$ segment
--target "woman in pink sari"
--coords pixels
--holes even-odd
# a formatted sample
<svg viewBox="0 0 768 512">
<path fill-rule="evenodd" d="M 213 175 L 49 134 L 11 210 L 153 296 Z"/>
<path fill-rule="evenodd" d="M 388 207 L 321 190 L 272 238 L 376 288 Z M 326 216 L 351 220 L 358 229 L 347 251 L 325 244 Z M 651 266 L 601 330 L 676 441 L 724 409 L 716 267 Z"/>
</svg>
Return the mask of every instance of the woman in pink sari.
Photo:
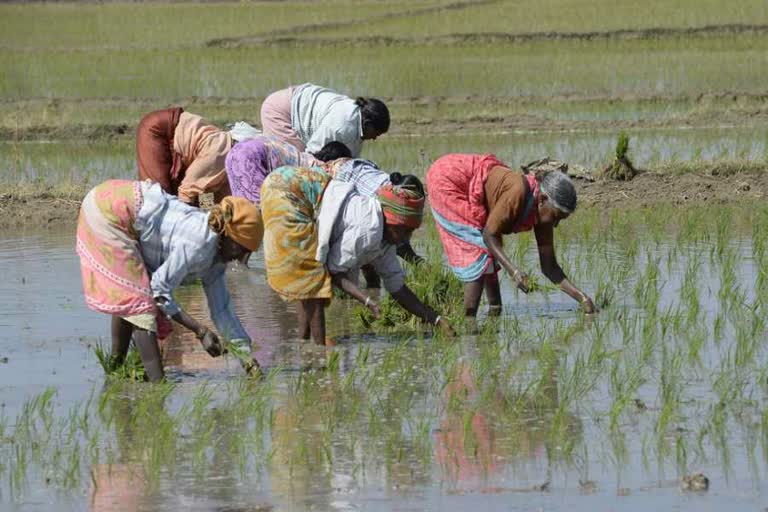
<svg viewBox="0 0 768 512">
<path fill-rule="evenodd" d="M 208 353 L 215 357 L 221 354 L 223 348 L 218 336 L 244 348 L 250 346 L 250 340 L 234 311 L 226 285 L 225 273 L 227 261 L 243 261 L 262 244 L 263 224 L 259 210 L 246 199 L 226 197 L 208 213 L 192 207 L 165 193 L 157 183 L 120 180 L 110 180 L 97 186 L 86 195 L 81 206 L 77 232 L 77 252 L 80 257 L 82 278 L 86 304 L 91 309 L 111 315 L 113 364 L 122 364 L 132 339 L 139 350 L 147 378 L 152 381 L 160 380 L 165 376 L 157 340 L 170 332 L 169 318 L 193 331 Z M 219 335 L 186 313 L 174 300 L 173 291 L 188 277 L 201 278 L 211 315 Z M 243 366 L 249 372 L 256 366 L 254 362 Z"/>
<path fill-rule="evenodd" d="M 537 242 L 542 272 L 565 293 L 579 302 L 588 314 L 596 311 L 592 299 L 570 282 L 557 262 L 554 249 L 554 228 L 575 210 L 577 198 L 575 188 L 569 177 L 560 171 L 556 171 L 537 175 L 513 171 L 491 154 L 448 154 L 436 160 L 428 170 L 426 181 L 433 213 L 449 264 L 458 278 L 464 282 L 464 297 L 465 315 L 473 319 L 476 315 L 484 288 L 493 314 L 498 315 L 501 309 L 501 297 L 497 273 L 501 266 L 508 272 L 520 290 L 526 293 L 530 290 L 528 276 L 508 259 L 502 248 L 502 235 L 534 230 Z"/>
</svg>

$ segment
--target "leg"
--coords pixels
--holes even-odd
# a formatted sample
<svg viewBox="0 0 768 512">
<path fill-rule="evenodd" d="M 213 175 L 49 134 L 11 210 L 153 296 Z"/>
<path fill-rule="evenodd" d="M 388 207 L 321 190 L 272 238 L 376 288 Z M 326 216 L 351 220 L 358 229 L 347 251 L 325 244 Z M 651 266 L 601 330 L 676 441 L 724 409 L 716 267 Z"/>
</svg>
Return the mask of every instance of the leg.
<svg viewBox="0 0 768 512">
<path fill-rule="evenodd" d="M 310 338 L 310 324 L 309 319 L 310 317 L 308 313 L 309 307 L 308 301 L 302 300 L 297 305 L 297 315 L 298 319 L 299 335 L 300 339 L 306 340 Z"/>
<path fill-rule="evenodd" d="M 164 378 L 164 373 L 161 356 L 156 334 L 150 331 L 138 328 L 134 328 L 134 341 L 139 351 L 145 370 L 145 378 L 151 382 L 158 382 Z"/>
<path fill-rule="evenodd" d="M 485 276 L 481 276 L 479 279 L 464 284 L 464 298 L 465 316 L 474 318 L 477 314 L 478 309 L 484 286 Z"/>
<path fill-rule="evenodd" d="M 324 313 L 326 300 L 322 299 L 312 299 L 305 301 L 308 303 L 309 307 L 306 312 L 310 325 L 312 337 L 315 343 L 319 345 L 325 345 L 326 332 L 325 317 Z"/>
<path fill-rule="evenodd" d="M 375 270 L 372 265 L 368 264 L 362 266 L 361 269 L 366 281 L 366 288 L 381 288 L 381 281 L 380 277 Z"/>
<path fill-rule="evenodd" d="M 111 322 L 111 331 L 112 341 L 110 370 L 123 364 L 129 348 L 134 326 L 129 322 L 118 316 L 113 315 Z"/>
<path fill-rule="evenodd" d="M 489 316 L 499 316 L 501 313 L 502 303 L 500 291 L 500 285 L 498 277 L 498 273 L 484 275 L 485 281 L 485 289 L 486 295 L 489 305 Z"/>
</svg>

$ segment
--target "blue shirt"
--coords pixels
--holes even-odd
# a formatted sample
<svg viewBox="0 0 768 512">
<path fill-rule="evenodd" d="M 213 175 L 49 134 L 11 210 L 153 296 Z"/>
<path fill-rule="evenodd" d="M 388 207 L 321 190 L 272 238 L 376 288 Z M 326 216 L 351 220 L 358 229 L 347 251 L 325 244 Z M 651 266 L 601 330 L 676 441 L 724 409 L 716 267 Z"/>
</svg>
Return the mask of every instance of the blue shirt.
<svg viewBox="0 0 768 512">
<path fill-rule="evenodd" d="M 228 340 L 242 339 L 250 340 L 234 310 L 225 280 L 226 264 L 218 258 L 218 235 L 208 227 L 208 213 L 188 205 L 162 191 L 159 184 L 142 183 L 143 203 L 134 224 L 139 236 L 139 243 L 145 265 L 151 276 L 150 286 L 155 299 L 164 298 L 166 303 L 158 302 L 158 306 L 169 318 L 181 311 L 172 294 L 173 290 L 188 279 L 201 278 L 212 319 L 220 335 Z"/>
</svg>

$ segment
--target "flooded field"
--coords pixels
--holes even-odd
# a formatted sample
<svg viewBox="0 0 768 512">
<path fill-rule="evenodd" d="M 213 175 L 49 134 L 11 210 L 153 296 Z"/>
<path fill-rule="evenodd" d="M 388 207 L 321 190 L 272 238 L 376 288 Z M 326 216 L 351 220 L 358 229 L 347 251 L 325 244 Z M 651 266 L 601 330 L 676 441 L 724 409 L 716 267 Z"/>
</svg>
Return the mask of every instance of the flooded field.
<svg viewBox="0 0 768 512">
<path fill-rule="evenodd" d="M 727 7 L 722 0 L 551 0 L 282 1 L 278 2 L 5 2 L 0 11 L 0 221 L 27 227 L 0 233 L 0 511 L 86 510 L 105 511 L 432 510 L 634 510 L 761 511 L 768 502 L 768 217 L 764 171 L 768 166 L 768 4 L 763 0 L 743 0 Z M 211 359 L 193 336 L 178 329 L 163 346 L 168 382 L 157 386 L 106 377 L 94 352 L 109 343 L 109 318 L 85 308 L 72 222 L 84 190 L 106 179 L 135 177 L 134 129 L 145 113 L 177 103 L 223 127 L 242 118 L 257 125 L 260 102 L 271 91 L 309 81 L 334 88 L 345 94 L 382 97 L 392 109 L 391 132 L 365 145 L 364 156 L 389 169 L 422 175 L 435 158 L 448 152 L 492 152 L 514 167 L 546 155 L 595 170 L 613 160 L 619 132 L 630 135 L 629 157 L 645 173 L 626 184 L 579 182 L 581 209 L 557 230 L 557 255 L 565 271 L 603 310 L 588 318 L 540 275 L 532 235 L 508 237 L 505 250 L 538 281 L 537 291 L 523 296 L 503 280 L 504 313 L 498 320 L 481 314 L 479 332 L 446 339 L 388 309 L 390 325 L 370 322 L 351 301 L 335 298 L 327 318 L 336 347 L 326 349 L 298 340 L 293 306 L 283 303 L 266 285 L 261 255 L 229 271 L 230 291 L 266 375 L 263 380 L 248 380 L 233 356 Z M 460 286 L 440 265 L 442 253 L 431 218 L 414 243 L 430 264 L 409 276 L 412 287 L 464 333 Z M 208 319 L 202 288 L 192 283 L 178 290 L 177 298 L 193 316 Z"/>
<path fill-rule="evenodd" d="M 385 139 L 367 144 L 365 155 L 386 169 L 410 172 L 423 176 L 429 164 L 438 157 L 449 152 L 492 152 L 511 165 L 518 166 L 546 155 L 593 169 L 601 169 L 611 160 L 616 142 L 616 131 L 606 131 L 602 133 L 582 131 L 570 132 L 529 133 L 522 131 L 500 130 L 496 133 L 474 134 L 387 135 Z M 135 151 L 133 139 L 101 142 L 71 141 L 0 143 L 0 160 L 5 171 L 0 178 L 0 184 L 39 183 L 61 187 L 63 183 L 96 185 L 105 179 L 136 176 Z M 633 131 L 630 153 L 636 165 L 645 168 L 691 161 L 762 161 L 768 154 L 768 128 L 734 127 L 730 128 L 662 129 Z"/>
<path fill-rule="evenodd" d="M 569 510 L 626 509 L 755 510 L 768 500 L 768 364 L 766 360 L 767 264 L 767 208 L 581 212 L 558 229 L 559 256 L 567 273 L 603 306 L 601 314 L 586 318 L 567 297 L 546 287 L 525 297 L 504 284 L 505 313 L 499 321 L 481 318 L 480 333 L 451 340 L 433 337 L 419 328 L 376 333 L 363 328 L 351 303 L 334 300 L 328 326 L 340 345 L 327 350 L 297 340 L 293 311 L 266 286 L 262 261 L 231 269 L 229 279 L 238 310 L 255 341 L 255 354 L 269 373 L 263 381 L 248 381 L 232 358 L 210 359 L 191 336 L 176 333 L 164 347 L 171 382 L 158 386 L 105 379 L 92 347 L 108 339 L 108 317 L 88 311 L 82 300 L 78 263 L 73 250 L 73 229 L 0 233 L 0 333 L 0 502 L 4 510 L 90 509 L 95 510 L 145 510 L 183 508 L 200 510 L 464 510 L 468 508 Z M 520 235 L 506 249 L 530 271 L 536 270 L 534 243 Z M 184 287 L 178 296 L 192 314 L 205 311 L 200 287 Z M 431 258 L 439 257 L 431 224 L 415 246 Z M 681 486 L 681 478 L 700 472 L 709 479 L 709 491 Z"/>
</svg>

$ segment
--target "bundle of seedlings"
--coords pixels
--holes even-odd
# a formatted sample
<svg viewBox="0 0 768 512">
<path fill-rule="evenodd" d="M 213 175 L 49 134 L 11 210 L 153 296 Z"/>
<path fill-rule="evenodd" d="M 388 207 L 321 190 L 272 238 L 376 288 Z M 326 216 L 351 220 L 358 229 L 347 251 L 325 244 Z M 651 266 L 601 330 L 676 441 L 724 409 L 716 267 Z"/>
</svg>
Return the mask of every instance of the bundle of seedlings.
<svg viewBox="0 0 768 512">
<path fill-rule="evenodd" d="M 143 381 L 145 372 L 143 364 L 138 350 L 132 345 L 121 365 L 116 356 L 112 354 L 110 349 L 101 342 L 94 347 L 94 352 L 98 360 L 106 375 L 111 378 Z"/>
<path fill-rule="evenodd" d="M 433 308 L 442 316 L 451 320 L 463 318 L 463 285 L 452 273 L 439 262 L 426 261 L 416 265 L 408 265 L 406 271 L 406 282 L 408 286 L 418 298 Z M 376 320 L 369 310 L 361 305 L 355 307 L 355 317 L 360 327 L 377 332 L 389 332 L 405 329 L 418 331 L 421 321 L 403 308 L 387 294 L 380 302 L 380 317 Z"/>
<path fill-rule="evenodd" d="M 602 176 L 609 179 L 624 181 L 630 181 L 637 175 L 638 171 L 634 166 L 628 156 L 629 144 L 630 139 L 627 133 L 621 132 L 618 136 L 614 160 L 602 171 Z"/>
</svg>

